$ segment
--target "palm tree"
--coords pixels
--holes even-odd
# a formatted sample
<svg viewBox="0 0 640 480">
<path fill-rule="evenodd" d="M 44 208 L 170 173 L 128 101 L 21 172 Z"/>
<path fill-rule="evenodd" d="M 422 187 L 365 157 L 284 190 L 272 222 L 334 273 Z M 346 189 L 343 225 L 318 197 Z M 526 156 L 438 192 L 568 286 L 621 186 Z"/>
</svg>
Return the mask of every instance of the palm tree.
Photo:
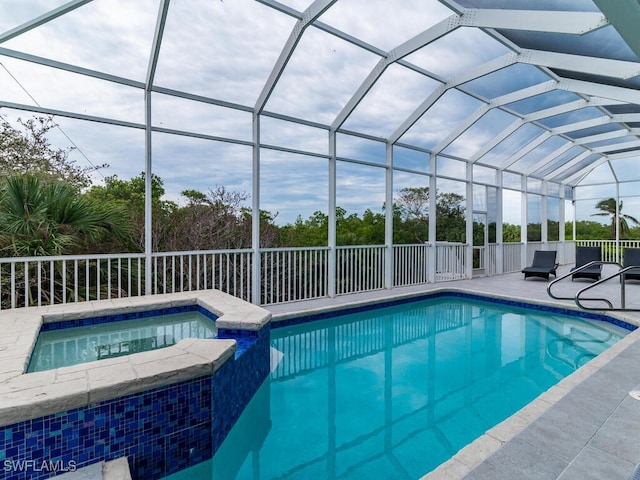
<svg viewBox="0 0 640 480">
<path fill-rule="evenodd" d="M 109 234 L 127 243 L 129 225 L 123 209 L 110 203 L 93 200 L 81 194 L 69 184 L 28 175 L 6 178 L 0 185 L 0 255 L 17 257 L 58 256 L 80 250 L 86 245 L 94 245 Z M 29 284 L 15 287 L 19 296 L 27 296 L 22 300 L 29 305 L 34 304 L 35 292 L 40 291 L 40 287 L 52 281 L 55 286 L 52 292 L 43 287 L 42 291 L 56 299 L 63 295 L 65 287 L 64 277 L 68 274 L 59 262 L 52 262 L 53 269 L 26 262 L 15 267 L 19 270 L 26 269 L 19 277 Z M 11 292 L 6 291 L 4 284 L 1 293 L 3 302 L 10 298 Z M 93 298 L 97 292 L 97 286 L 89 295 Z M 98 261 L 94 268 L 104 268 Z M 69 295 L 73 292 L 66 287 Z"/>
<path fill-rule="evenodd" d="M 623 202 L 621 200 L 616 213 L 616 202 L 614 198 L 610 198 L 599 201 L 596 205 L 595 208 L 602 212 L 592 214 L 592 216 L 611 216 L 611 239 L 616 239 L 616 224 L 619 224 L 620 232 L 620 236 L 623 237 L 627 235 L 629 231 L 629 226 L 628 221 L 630 221 L 636 225 L 640 224 L 640 222 L 633 216 L 622 213 Z"/>
<path fill-rule="evenodd" d="M 86 242 L 98 242 L 104 234 L 110 234 L 121 239 L 126 239 L 128 234 L 128 223 L 123 210 L 109 203 L 94 201 L 82 196 L 69 184 L 55 181 L 47 182 L 35 176 L 25 175 L 7 178 L 0 187 L 0 248 L 12 256 L 49 256 L 70 253 L 76 246 Z"/>
</svg>

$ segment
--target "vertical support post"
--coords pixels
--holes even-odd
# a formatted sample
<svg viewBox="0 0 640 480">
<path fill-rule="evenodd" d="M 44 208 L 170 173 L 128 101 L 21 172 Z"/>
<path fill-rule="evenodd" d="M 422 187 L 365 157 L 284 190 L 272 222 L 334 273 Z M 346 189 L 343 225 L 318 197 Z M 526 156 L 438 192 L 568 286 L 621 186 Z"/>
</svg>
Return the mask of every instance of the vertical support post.
<svg viewBox="0 0 640 480">
<path fill-rule="evenodd" d="M 548 204 L 547 183 L 546 179 L 542 184 L 542 192 L 541 219 L 541 240 L 544 250 L 548 249 Z"/>
<path fill-rule="evenodd" d="M 496 184 L 497 188 L 496 195 L 496 241 L 497 245 L 496 252 L 496 263 L 495 270 L 497 275 L 504 274 L 504 252 L 503 229 L 503 171 L 499 169 L 496 173 Z"/>
<path fill-rule="evenodd" d="M 566 264 L 565 255 L 565 248 L 566 250 L 565 241 L 565 227 L 566 203 L 564 187 L 562 187 L 560 192 L 559 209 L 559 237 L 560 245 L 558 263 L 562 265 Z"/>
<path fill-rule="evenodd" d="M 472 278 L 473 274 L 473 163 L 467 163 L 466 166 L 466 239 L 467 246 L 466 253 L 466 267 L 465 278 Z"/>
<path fill-rule="evenodd" d="M 252 242 L 253 260 L 251 264 L 252 274 L 251 302 L 257 305 L 260 305 L 261 287 L 260 277 L 261 265 L 260 240 L 260 115 L 254 112 L 252 126 L 253 147 L 252 168 Z"/>
<path fill-rule="evenodd" d="M 437 206 L 436 202 L 437 192 L 437 179 L 436 175 L 437 163 L 435 154 L 431 154 L 429 160 L 429 170 L 431 174 L 429 178 L 429 193 L 428 240 L 430 245 L 429 252 L 429 263 L 428 280 L 431 284 L 436 282 L 437 264 L 436 220 Z"/>
<path fill-rule="evenodd" d="M 151 99 L 153 83 L 154 79 L 168 11 L 170 0 L 160 0 L 158 14 L 146 77 L 144 93 L 145 111 L 145 198 L 144 204 L 145 216 L 145 244 L 144 248 L 145 264 L 145 283 L 144 292 L 146 296 L 152 293 L 152 224 L 152 114 Z"/>
<path fill-rule="evenodd" d="M 617 180 L 616 183 L 615 210 L 615 217 L 616 221 L 615 228 L 615 252 L 616 250 L 615 261 L 621 264 L 620 245 L 620 210 L 619 187 L 619 183 Z"/>
<path fill-rule="evenodd" d="M 521 252 L 521 269 L 527 265 L 528 235 L 528 191 L 526 179 L 524 176 L 522 180 L 521 220 L 521 241 L 523 244 L 523 248 Z"/>
<path fill-rule="evenodd" d="M 393 286 L 393 281 L 395 268 L 393 250 L 393 220 L 394 216 L 393 201 L 393 145 L 387 141 L 386 146 L 386 168 L 385 172 L 386 176 L 385 187 L 385 288 L 390 290 Z"/>
<path fill-rule="evenodd" d="M 152 132 L 151 128 L 152 120 L 151 97 L 152 91 L 146 88 L 145 93 L 145 191 L 144 201 L 145 221 L 145 239 L 144 243 L 145 267 L 145 284 L 144 291 L 145 295 L 152 295 L 152 196 Z"/>
<path fill-rule="evenodd" d="M 328 245 L 329 249 L 328 262 L 328 295 L 331 299 L 336 296 L 336 259 L 337 255 L 336 250 L 336 167 L 336 132 L 332 130 L 329 134 L 329 179 L 328 232 Z"/>
</svg>

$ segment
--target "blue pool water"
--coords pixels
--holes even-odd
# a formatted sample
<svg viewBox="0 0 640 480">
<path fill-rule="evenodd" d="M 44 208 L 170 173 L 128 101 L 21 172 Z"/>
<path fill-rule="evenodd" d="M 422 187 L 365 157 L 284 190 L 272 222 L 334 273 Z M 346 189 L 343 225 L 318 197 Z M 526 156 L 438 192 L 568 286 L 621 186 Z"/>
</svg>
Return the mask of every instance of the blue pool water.
<svg viewBox="0 0 640 480">
<path fill-rule="evenodd" d="M 156 315 L 126 320 L 104 322 L 66 328 L 45 329 L 40 332 L 27 372 L 35 372 L 120 356 L 167 347 L 175 344 L 184 338 L 216 338 L 217 329 L 214 321 L 196 309 L 167 315 Z"/>
<path fill-rule="evenodd" d="M 272 375 L 266 380 L 212 459 L 168 477 L 172 480 L 195 479 L 334 479 L 419 478 L 450 458 L 460 449 L 625 336 L 628 330 L 607 322 L 461 298 L 441 297 L 285 327 L 271 327 Z"/>
</svg>

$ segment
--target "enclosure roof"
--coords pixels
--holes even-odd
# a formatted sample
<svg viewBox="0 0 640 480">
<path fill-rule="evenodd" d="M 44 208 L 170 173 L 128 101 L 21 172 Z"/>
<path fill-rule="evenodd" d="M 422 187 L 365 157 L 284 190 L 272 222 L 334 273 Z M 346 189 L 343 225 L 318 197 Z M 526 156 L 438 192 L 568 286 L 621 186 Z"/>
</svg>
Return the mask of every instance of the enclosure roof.
<svg viewBox="0 0 640 480">
<path fill-rule="evenodd" d="M 0 107 L 6 110 L 31 111 L 141 129 L 145 126 L 144 111 L 131 106 L 149 92 L 160 99 L 175 97 L 218 107 L 371 139 L 574 187 L 595 170 L 618 182 L 640 180 L 640 139 L 640 3 L 636 0 L 315 0 L 179 0 L 71 0 L 7 0 L 0 5 Z M 256 140 L 237 131 L 231 119 L 223 135 L 208 137 L 185 125 L 171 132 L 249 144 Z M 187 125 L 200 122 L 187 110 L 171 113 Z M 155 116 L 151 128 L 160 132 L 168 130 Z"/>
</svg>

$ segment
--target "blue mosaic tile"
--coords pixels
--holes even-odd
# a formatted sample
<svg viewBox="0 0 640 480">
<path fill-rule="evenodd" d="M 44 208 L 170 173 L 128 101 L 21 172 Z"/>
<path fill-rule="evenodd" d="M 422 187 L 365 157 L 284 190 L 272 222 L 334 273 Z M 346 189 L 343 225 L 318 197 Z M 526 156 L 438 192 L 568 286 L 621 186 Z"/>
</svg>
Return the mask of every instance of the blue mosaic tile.
<svg viewBox="0 0 640 480">
<path fill-rule="evenodd" d="M 223 339 L 235 339 L 237 343 L 237 349 L 235 355 L 236 359 L 239 357 L 255 343 L 258 338 L 258 332 L 254 331 L 231 329 L 218 329 L 216 338 Z M 267 324 L 261 331 L 268 331 L 269 328 Z"/>
</svg>

